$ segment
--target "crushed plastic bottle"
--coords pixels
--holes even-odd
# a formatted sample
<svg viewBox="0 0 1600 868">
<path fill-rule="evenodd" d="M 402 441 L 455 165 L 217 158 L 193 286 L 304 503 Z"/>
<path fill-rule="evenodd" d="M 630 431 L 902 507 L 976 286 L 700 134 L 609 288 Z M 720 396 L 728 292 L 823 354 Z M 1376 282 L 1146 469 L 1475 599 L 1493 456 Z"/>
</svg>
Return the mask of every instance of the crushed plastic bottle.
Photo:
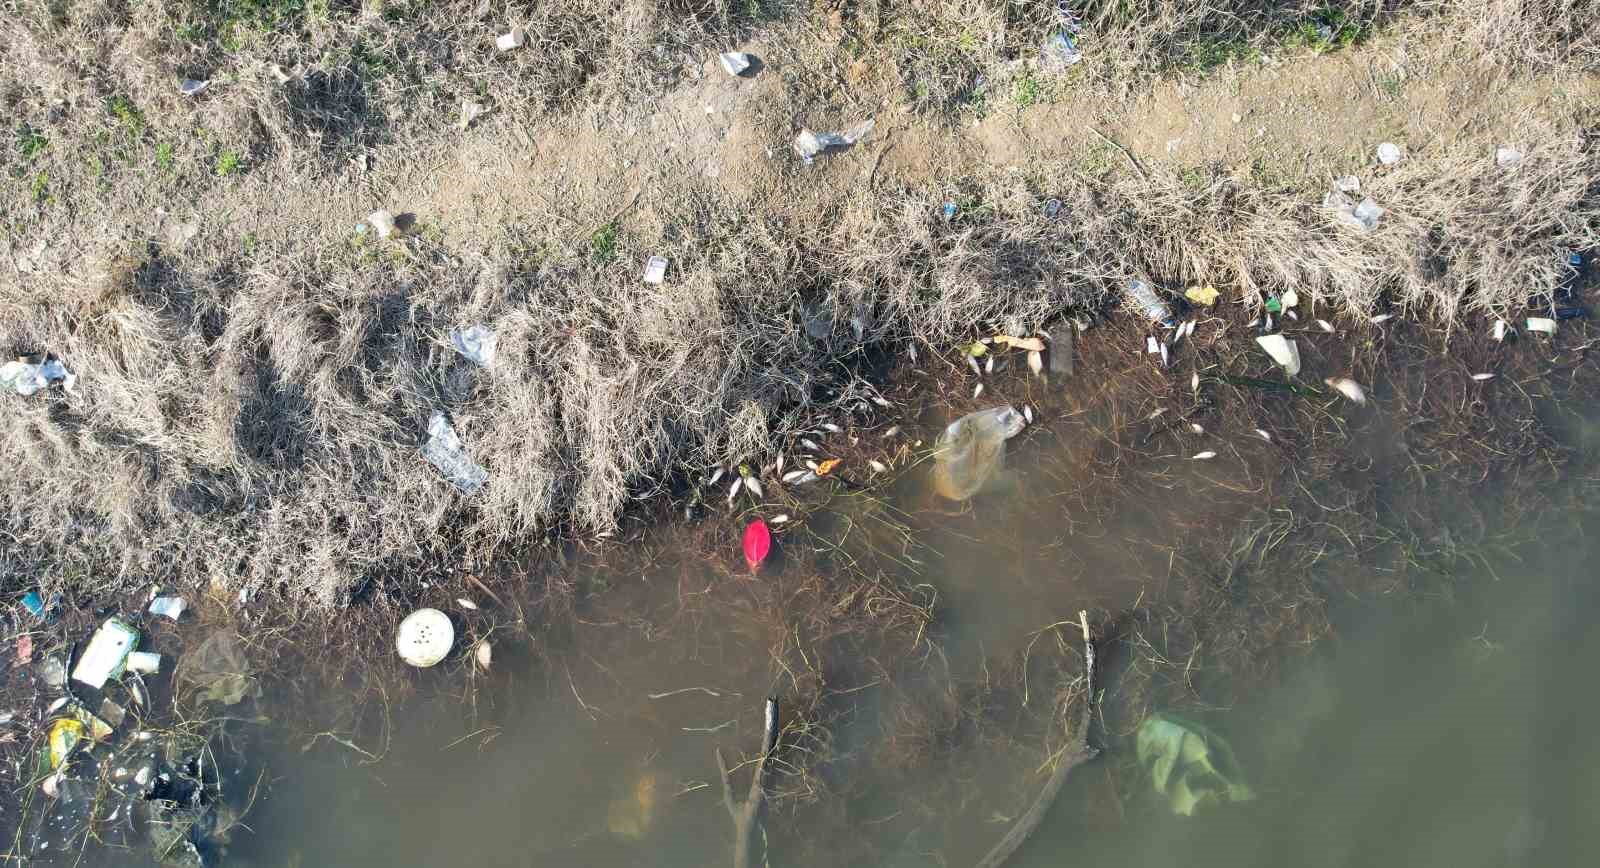
<svg viewBox="0 0 1600 868">
<path fill-rule="evenodd" d="M 1126 294 L 1130 303 L 1136 307 L 1149 320 L 1169 326 L 1173 324 L 1173 314 L 1171 308 L 1157 293 L 1151 285 L 1141 280 L 1135 279 L 1130 281 L 1126 289 Z"/>
<path fill-rule="evenodd" d="M 1003 406 L 975 412 L 962 417 L 947 427 L 936 441 L 934 451 L 936 461 L 933 473 L 934 485 L 940 496 L 963 502 L 983 490 L 1003 468 L 1005 455 L 1005 441 L 1020 432 L 1026 425 L 1025 417 L 1014 407 Z"/>
</svg>

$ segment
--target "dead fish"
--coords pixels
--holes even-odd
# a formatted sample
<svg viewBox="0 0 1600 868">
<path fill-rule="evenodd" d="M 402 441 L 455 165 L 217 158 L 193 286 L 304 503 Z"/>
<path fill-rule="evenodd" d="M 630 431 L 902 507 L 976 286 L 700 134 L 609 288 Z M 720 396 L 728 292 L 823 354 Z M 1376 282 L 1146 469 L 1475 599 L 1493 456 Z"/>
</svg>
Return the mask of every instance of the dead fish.
<svg viewBox="0 0 1600 868">
<path fill-rule="evenodd" d="M 1042 375 L 1043 365 L 1042 353 L 1037 351 L 1030 351 L 1028 354 L 1028 365 L 1032 373 L 1036 376 Z"/>
<path fill-rule="evenodd" d="M 1394 314 L 1390 313 L 1386 313 L 1373 316 L 1369 319 L 1370 323 L 1375 325 L 1380 324 L 1394 318 Z"/>
<path fill-rule="evenodd" d="M 480 640 L 477 644 L 475 655 L 476 663 L 481 670 L 486 672 L 490 669 L 492 661 L 492 651 L 490 643 L 486 640 Z"/>
<path fill-rule="evenodd" d="M 755 477 L 744 477 L 743 480 L 745 487 L 751 494 L 757 498 L 764 497 L 764 492 L 760 483 Z"/>
<path fill-rule="evenodd" d="M 821 477 L 815 472 L 813 471 L 806 471 L 798 478 L 794 482 L 795 485 L 805 484 L 816 480 Z"/>
<path fill-rule="evenodd" d="M 823 423 L 821 427 L 826 431 L 830 433 L 841 433 L 843 429 L 835 423 Z"/>
<path fill-rule="evenodd" d="M 1298 321 L 1298 314 L 1293 311 L 1286 311 L 1285 313 L 1291 320 Z"/>
<path fill-rule="evenodd" d="M 791 519 L 788 514 L 780 514 L 773 517 L 770 521 L 771 524 L 783 524 L 789 522 Z"/>
<path fill-rule="evenodd" d="M 821 451 L 819 444 L 807 438 L 801 437 L 799 443 L 802 448 L 812 451 Z"/>
<path fill-rule="evenodd" d="M 980 396 L 984 390 L 984 384 L 980 381 L 976 386 L 974 390 L 973 397 L 976 398 Z"/>
<path fill-rule="evenodd" d="M 1168 367 L 1170 361 L 1168 347 L 1164 344 L 1160 344 L 1160 351 L 1161 361 L 1163 367 Z"/>
<path fill-rule="evenodd" d="M 1362 386 L 1352 379 L 1344 377 L 1327 378 L 1323 381 L 1346 398 L 1359 405 L 1365 405 L 1367 400 L 1366 393 Z"/>
<path fill-rule="evenodd" d="M 917 363 L 918 359 L 914 344 L 907 344 L 907 353 L 909 358 L 913 365 Z"/>
<path fill-rule="evenodd" d="M 1200 379 L 1197 372 L 1191 376 L 1191 390 L 1196 393 L 1200 384 Z"/>
<path fill-rule="evenodd" d="M 1479 373 L 1471 375 L 1471 379 L 1475 381 L 1486 381 L 1494 379 L 1496 375 L 1493 373 Z"/>
<path fill-rule="evenodd" d="M 876 460 L 869 459 L 868 463 L 870 468 L 877 473 L 887 472 L 888 468 L 886 465 Z"/>
<path fill-rule="evenodd" d="M 781 476 L 784 483 L 789 483 L 793 482 L 806 474 L 809 471 L 803 470 L 795 470 Z"/>
<path fill-rule="evenodd" d="M 785 456 L 780 452 L 775 464 L 775 472 L 780 474 L 783 472 L 783 468 L 785 464 Z"/>
<path fill-rule="evenodd" d="M 1189 428 L 1191 432 L 1197 435 L 1202 435 L 1205 433 L 1205 429 L 1199 423 L 1189 423 Z"/>
<path fill-rule="evenodd" d="M 814 459 L 809 459 L 804 462 L 807 468 L 812 471 L 818 470 L 820 466 Z"/>
<path fill-rule="evenodd" d="M 894 425 L 883 432 L 882 436 L 885 438 L 893 437 L 899 434 L 901 430 L 900 426 Z"/>
<path fill-rule="evenodd" d="M 881 408 L 889 408 L 893 406 L 888 400 L 880 396 L 873 396 L 872 402 Z"/>
<path fill-rule="evenodd" d="M 984 364 L 984 373 L 993 373 L 995 364 L 995 358 L 993 355 L 989 355 Z"/>
<path fill-rule="evenodd" d="M 1147 419 L 1147 421 L 1153 421 L 1165 413 L 1168 408 L 1162 407 L 1153 411 Z"/>
<path fill-rule="evenodd" d="M 740 477 L 733 482 L 728 499 L 728 504 L 731 506 L 744 483 L 744 478 Z"/>
<path fill-rule="evenodd" d="M 1192 460 L 1208 460 L 1216 457 L 1217 452 L 1207 450 L 1196 454 L 1192 456 Z"/>
<path fill-rule="evenodd" d="M 1029 405 L 1025 404 L 1023 410 L 1024 419 L 1027 424 L 1033 424 L 1034 420 L 1034 413 L 1033 408 Z"/>
<path fill-rule="evenodd" d="M 1263 429 L 1257 428 L 1255 431 L 1262 439 L 1268 442 L 1271 442 L 1272 438 L 1271 434 L 1267 431 Z"/>
<path fill-rule="evenodd" d="M 714 485 L 722 478 L 725 473 L 725 468 L 721 467 L 717 467 L 713 473 L 709 477 L 706 481 L 706 485 Z"/>
<path fill-rule="evenodd" d="M 1315 321 L 1323 331 L 1329 333 L 1333 333 L 1335 330 L 1334 326 L 1326 320 L 1319 319 Z"/>
<path fill-rule="evenodd" d="M 1503 342 L 1509 327 L 1505 320 L 1497 319 L 1493 327 L 1492 336 L 1494 341 L 1499 342 Z"/>
<path fill-rule="evenodd" d="M 461 608 L 472 611 L 476 611 L 479 607 L 472 601 L 466 598 L 458 598 L 456 601 Z"/>
</svg>

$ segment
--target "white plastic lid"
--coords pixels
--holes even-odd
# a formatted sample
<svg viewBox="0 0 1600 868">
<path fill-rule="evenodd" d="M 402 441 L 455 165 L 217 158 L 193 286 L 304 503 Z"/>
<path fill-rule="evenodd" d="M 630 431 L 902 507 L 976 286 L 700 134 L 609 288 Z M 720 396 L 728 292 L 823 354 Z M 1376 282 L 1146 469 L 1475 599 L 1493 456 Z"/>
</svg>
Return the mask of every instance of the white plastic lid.
<svg viewBox="0 0 1600 868">
<path fill-rule="evenodd" d="M 425 668 L 433 666 L 445 658 L 451 650 L 454 640 L 453 626 L 447 615 L 437 609 L 423 608 L 412 613 L 399 624 L 396 642 L 397 651 L 404 661 L 412 666 Z"/>
</svg>

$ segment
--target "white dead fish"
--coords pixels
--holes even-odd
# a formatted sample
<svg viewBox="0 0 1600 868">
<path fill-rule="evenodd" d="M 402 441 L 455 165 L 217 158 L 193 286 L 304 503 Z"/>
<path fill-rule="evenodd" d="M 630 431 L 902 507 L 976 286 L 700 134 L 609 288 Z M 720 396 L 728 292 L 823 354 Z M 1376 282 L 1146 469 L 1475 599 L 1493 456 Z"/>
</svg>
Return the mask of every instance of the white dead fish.
<svg viewBox="0 0 1600 868">
<path fill-rule="evenodd" d="M 842 428 L 836 424 L 832 423 L 823 423 L 821 426 L 823 430 L 827 431 L 829 433 L 842 433 Z"/>
<path fill-rule="evenodd" d="M 781 474 L 785 463 L 785 456 L 780 452 L 774 466 L 774 471 Z"/>
<path fill-rule="evenodd" d="M 878 407 L 886 409 L 892 407 L 892 404 L 886 399 L 880 396 L 873 396 L 872 400 Z"/>
<path fill-rule="evenodd" d="M 1255 431 L 1263 440 L 1271 442 L 1272 438 L 1271 434 L 1267 431 L 1263 429 L 1257 428 Z"/>
<path fill-rule="evenodd" d="M 1028 365 L 1031 372 L 1036 376 L 1041 376 L 1043 368 L 1043 360 L 1042 353 L 1037 351 L 1030 351 L 1028 354 Z"/>
<path fill-rule="evenodd" d="M 780 514 L 773 517 L 770 521 L 771 524 L 783 524 L 789 522 L 792 518 L 787 514 Z"/>
<path fill-rule="evenodd" d="M 732 484 L 728 498 L 728 505 L 731 506 L 742 487 L 744 482 L 744 477 L 738 477 Z"/>
<path fill-rule="evenodd" d="M 714 485 L 724 476 L 726 468 L 718 466 L 706 481 L 706 485 Z"/>
<path fill-rule="evenodd" d="M 781 480 L 785 483 L 790 483 L 795 481 L 806 474 L 809 471 L 803 470 L 794 470 L 783 475 Z"/>
<path fill-rule="evenodd" d="M 1292 320 L 1298 322 L 1298 314 L 1294 311 L 1290 310 L 1285 312 L 1286 316 L 1287 316 Z"/>
<path fill-rule="evenodd" d="M 1207 450 L 1196 454 L 1192 456 L 1192 460 L 1208 460 L 1216 457 L 1217 453 L 1214 451 Z"/>
<path fill-rule="evenodd" d="M 1366 405 L 1367 398 L 1364 388 L 1352 379 L 1345 377 L 1327 378 L 1323 381 L 1349 400 L 1359 405 Z"/>
<path fill-rule="evenodd" d="M 898 435 L 901 431 L 901 427 L 897 425 L 894 425 L 884 431 L 881 437 L 888 438 Z"/>
<path fill-rule="evenodd" d="M 1301 362 L 1295 342 L 1287 339 L 1280 334 L 1258 336 L 1256 341 L 1286 372 L 1290 376 L 1296 376 L 1301 368 Z"/>
<path fill-rule="evenodd" d="M 180 93 L 184 96 L 194 96 L 206 89 L 209 85 L 209 80 L 203 80 L 185 79 L 180 84 Z"/>
<path fill-rule="evenodd" d="M 764 497 L 764 492 L 760 483 L 755 477 L 744 477 L 745 488 L 756 498 L 760 498 Z"/>
<path fill-rule="evenodd" d="M 799 441 L 802 448 L 812 451 L 821 451 L 821 447 L 815 442 L 807 438 L 802 437 Z"/>
<path fill-rule="evenodd" d="M 1331 333 L 1335 332 L 1335 328 L 1328 320 L 1318 319 L 1316 321 L 1318 325 L 1324 332 Z"/>
<path fill-rule="evenodd" d="M 1264 319 L 1263 328 L 1270 331 L 1274 326 L 1274 321 L 1271 314 L 1267 314 Z"/>
<path fill-rule="evenodd" d="M 1197 435 L 1202 435 L 1205 433 L 1205 429 L 1199 423 L 1189 423 L 1189 428 L 1191 432 Z"/>
<path fill-rule="evenodd" d="M 1160 354 L 1163 367 L 1169 366 L 1169 352 L 1168 347 L 1165 343 L 1159 344 L 1159 354 Z"/>
<path fill-rule="evenodd" d="M 1200 382 L 1200 378 L 1197 372 L 1191 375 L 1191 390 L 1197 393 Z"/>
<path fill-rule="evenodd" d="M 974 398 L 980 397 L 984 390 L 984 384 L 980 382 L 976 386 L 973 393 Z"/>
<path fill-rule="evenodd" d="M 1030 404 L 1025 404 L 1023 410 L 1024 419 L 1027 424 L 1033 424 L 1034 420 L 1034 411 Z"/>
<path fill-rule="evenodd" d="M 510 31 L 497 37 L 496 42 L 496 48 L 502 52 L 508 51 L 519 48 L 525 43 L 526 33 L 522 27 L 513 27 Z"/>
<path fill-rule="evenodd" d="M 1181 329 L 1184 337 L 1189 337 L 1193 335 L 1197 327 L 1197 320 L 1191 319 L 1184 323 Z"/>
<path fill-rule="evenodd" d="M 868 463 L 873 472 L 878 473 L 887 472 L 888 466 L 876 460 L 869 459 Z"/>
<path fill-rule="evenodd" d="M 993 354 L 989 355 L 984 364 L 984 373 L 993 373 L 995 364 L 995 358 Z"/>
<path fill-rule="evenodd" d="M 1161 407 L 1153 411 L 1147 419 L 1147 421 L 1152 421 L 1158 418 L 1166 412 L 1167 408 Z"/>
<path fill-rule="evenodd" d="M 486 672 L 490 669 L 492 661 L 492 651 L 490 643 L 486 639 L 478 641 L 475 653 L 475 657 L 476 663 L 481 670 Z"/>
<path fill-rule="evenodd" d="M 913 364 L 917 364 L 918 358 L 914 344 L 907 344 L 907 354 L 910 360 Z"/>
<path fill-rule="evenodd" d="M 805 484 L 816 480 L 821 477 L 814 471 L 805 471 L 802 475 L 795 479 L 793 484 L 798 485 Z"/>
<path fill-rule="evenodd" d="M 1479 373 L 1471 375 L 1472 380 L 1481 382 L 1494 379 L 1496 375 L 1493 373 Z"/>
<path fill-rule="evenodd" d="M 1492 337 L 1495 342 L 1503 342 L 1509 327 L 1505 320 L 1501 319 L 1497 319 L 1492 330 Z"/>
<path fill-rule="evenodd" d="M 455 601 L 461 608 L 472 611 L 476 611 L 479 607 L 472 600 L 465 598 L 459 598 Z"/>
<path fill-rule="evenodd" d="M 814 460 L 809 459 L 804 462 L 807 468 L 812 471 L 818 470 L 821 466 Z"/>
<path fill-rule="evenodd" d="M 981 376 L 983 372 L 976 359 L 967 354 L 966 359 L 967 363 L 972 370 L 974 374 Z"/>
<path fill-rule="evenodd" d="M 1539 317 L 1530 317 L 1525 321 L 1525 326 L 1528 331 L 1536 331 L 1544 333 L 1551 336 L 1555 335 L 1557 328 L 1557 323 L 1554 319 Z"/>
<path fill-rule="evenodd" d="M 1369 322 L 1374 325 L 1380 324 L 1394 318 L 1394 313 L 1385 313 L 1383 314 L 1375 315 L 1369 318 Z"/>
</svg>

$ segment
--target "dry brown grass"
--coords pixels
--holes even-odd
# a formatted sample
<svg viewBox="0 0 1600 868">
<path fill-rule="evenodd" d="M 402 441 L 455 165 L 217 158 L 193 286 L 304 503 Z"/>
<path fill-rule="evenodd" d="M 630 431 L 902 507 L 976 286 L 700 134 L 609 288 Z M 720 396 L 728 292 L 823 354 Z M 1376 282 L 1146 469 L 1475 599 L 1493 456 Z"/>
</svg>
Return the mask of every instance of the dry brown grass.
<svg viewBox="0 0 1600 868">
<path fill-rule="evenodd" d="M 5 295 L 0 300 L 0 336 L 7 350 L 52 350 L 84 377 L 77 397 L 0 397 L 4 585 L 91 594 L 156 579 L 246 593 L 280 591 L 333 607 L 362 592 L 402 589 L 473 556 L 555 532 L 612 530 L 627 507 L 717 463 L 770 460 L 798 423 L 850 403 L 841 394 L 869 375 L 870 349 L 942 350 L 982 328 L 1037 329 L 1069 310 L 1099 309 L 1136 273 L 1173 287 L 1203 279 L 1252 304 L 1266 291 L 1292 286 L 1327 315 L 1363 316 L 1381 306 L 1477 328 L 1476 313 L 1520 307 L 1559 280 L 1558 251 L 1596 245 L 1598 156 L 1580 128 L 1545 129 L 1517 172 L 1496 170 L 1482 143 L 1437 149 L 1364 181 L 1389 212 L 1381 231 L 1363 237 L 1335 226 L 1318 207 L 1321 191 L 1269 188 L 1211 172 L 1102 173 L 1067 164 L 965 178 L 963 215 L 952 225 L 936 217 L 944 194 L 932 188 L 841 191 L 802 203 L 740 199 L 707 179 L 663 181 L 640 204 L 675 220 L 628 225 L 606 245 L 546 217 L 537 229 L 498 228 L 480 250 L 453 247 L 427 227 L 392 245 L 356 239 L 325 215 L 308 215 L 276 237 L 257 237 L 244 214 L 194 228 L 146 215 L 204 192 L 302 184 L 314 202 L 318 180 L 348 172 L 357 154 L 406 154 L 406 143 L 448 130 L 461 97 L 489 94 L 496 110 L 529 118 L 582 103 L 623 110 L 666 89 L 704 52 L 752 33 L 832 32 L 834 54 L 799 72 L 792 102 L 837 106 L 823 71 L 848 52 L 899 54 L 904 74 L 949 83 L 1032 53 L 1049 16 L 1008 17 L 1014 6 L 883 4 L 821 16 L 801 8 L 642 3 L 549 4 L 492 11 L 458 4 L 306 5 L 261 2 L 18 9 L 1 24 L 0 94 L 17 123 L 6 153 Z M 1168 69 L 1190 49 L 1144 50 L 1162 32 L 1230 39 L 1305 15 L 1303 4 L 1157 5 L 1126 21 L 1083 7 L 1112 77 Z M 1518 57 L 1563 64 L 1591 48 L 1592 30 L 1549 31 L 1548 5 L 1434 8 L 1443 21 L 1469 13 Z M 478 498 L 460 497 L 418 455 L 424 422 L 442 407 L 492 478 Z M 448 349 L 448 329 L 480 320 L 496 327 L 501 345 L 493 371 L 478 371 Z M 496 56 L 488 43 L 508 20 L 529 28 L 530 50 Z M 639 284 L 634 263 L 657 250 L 674 260 L 664 288 Z M 820 303 L 833 314 L 833 334 L 816 342 L 798 327 L 801 306 Z M 184 100 L 173 83 L 185 75 L 217 80 L 218 99 Z M 969 42 L 954 21 L 985 34 L 960 67 L 940 58 Z M 792 131 L 776 121 L 761 131 L 778 153 Z M 1061 220 L 1042 219 L 1038 207 L 1050 195 L 1065 202 Z M 270 62 L 297 76 L 279 88 Z"/>
</svg>

